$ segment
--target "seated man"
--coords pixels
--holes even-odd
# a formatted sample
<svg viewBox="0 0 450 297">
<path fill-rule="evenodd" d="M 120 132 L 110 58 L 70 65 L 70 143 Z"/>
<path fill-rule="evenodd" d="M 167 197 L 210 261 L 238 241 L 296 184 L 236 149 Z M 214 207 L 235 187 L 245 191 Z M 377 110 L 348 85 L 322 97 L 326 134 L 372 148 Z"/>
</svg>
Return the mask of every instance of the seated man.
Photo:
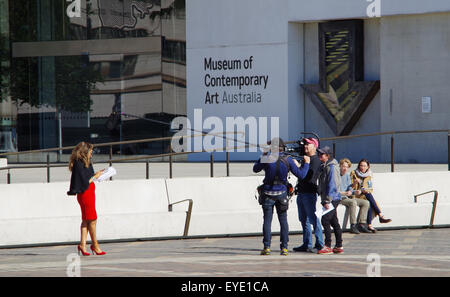
<svg viewBox="0 0 450 297">
<path fill-rule="evenodd" d="M 341 204 L 345 206 L 349 210 L 350 222 L 350 232 L 354 234 L 358 234 L 361 232 L 366 233 L 370 233 L 366 226 L 367 216 L 368 210 L 370 205 L 369 201 L 361 199 L 356 199 L 352 198 L 353 192 L 351 180 L 348 171 L 352 165 L 349 159 L 345 158 L 341 159 L 339 163 L 340 167 L 341 183 L 340 187 L 341 199 Z M 360 209 L 358 220 L 358 226 L 357 224 L 356 211 L 357 205 Z"/>
</svg>

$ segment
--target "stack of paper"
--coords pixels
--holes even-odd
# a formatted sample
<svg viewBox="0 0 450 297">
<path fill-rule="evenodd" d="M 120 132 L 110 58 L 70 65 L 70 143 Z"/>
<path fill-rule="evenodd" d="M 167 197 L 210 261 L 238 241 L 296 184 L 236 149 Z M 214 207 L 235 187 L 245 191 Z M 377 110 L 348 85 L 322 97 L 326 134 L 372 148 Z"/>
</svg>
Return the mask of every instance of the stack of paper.
<svg viewBox="0 0 450 297">
<path fill-rule="evenodd" d="M 94 181 L 102 182 L 100 181 L 104 181 L 115 175 L 117 173 L 115 169 L 112 167 L 107 167 L 109 168 L 105 169 L 103 173 Z"/>
<path fill-rule="evenodd" d="M 334 207 L 332 203 L 327 204 L 329 205 L 329 209 L 327 209 L 324 207 L 321 208 L 316 211 L 315 213 L 318 218 L 321 219 L 322 216 L 328 213 L 334 209 Z"/>
</svg>

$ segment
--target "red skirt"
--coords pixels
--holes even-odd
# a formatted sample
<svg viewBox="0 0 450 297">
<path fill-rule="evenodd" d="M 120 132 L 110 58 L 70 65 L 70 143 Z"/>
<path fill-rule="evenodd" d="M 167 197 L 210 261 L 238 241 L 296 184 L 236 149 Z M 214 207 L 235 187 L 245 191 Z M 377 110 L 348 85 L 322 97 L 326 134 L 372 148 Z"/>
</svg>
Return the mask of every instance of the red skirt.
<svg viewBox="0 0 450 297">
<path fill-rule="evenodd" d="M 80 194 L 77 194 L 77 199 L 81 209 L 82 216 L 82 220 L 95 220 L 97 219 L 97 215 L 95 207 L 95 185 L 93 181 L 91 184 L 90 182 L 89 188 L 84 192 Z"/>
</svg>

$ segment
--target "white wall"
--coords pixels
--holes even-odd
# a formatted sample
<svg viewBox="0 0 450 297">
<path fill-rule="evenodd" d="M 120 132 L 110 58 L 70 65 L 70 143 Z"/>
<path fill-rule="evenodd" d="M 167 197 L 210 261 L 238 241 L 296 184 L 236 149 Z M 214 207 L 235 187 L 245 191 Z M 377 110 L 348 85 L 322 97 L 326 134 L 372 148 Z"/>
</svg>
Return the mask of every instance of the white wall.
<svg viewBox="0 0 450 297">
<path fill-rule="evenodd" d="M 168 204 L 187 199 L 192 199 L 194 203 L 189 231 L 189 235 L 196 236 L 251 234 L 262 234 L 262 211 L 254 196 L 256 187 L 262 182 L 263 177 L 190 178 L 139 180 L 122 180 L 108 181 L 96 185 L 96 204 L 98 216 L 98 240 L 105 240 L 172 237 L 183 236 L 188 202 L 175 205 L 172 212 L 168 211 Z M 45 184 L 22 184 L 0 185 L 0 246 L 52 243 L 79 242 L 79 228 L 81 220 L 80 210 L 75 197 L 65 195 L 69 186 L 67 182 Z M 374 196 L 380 206 L 383 213 L 394 221 L 381 227 L 427 226 L 430 222 L 432 194 L 419 198 L 418 203 L 414 203 L 413 195 L 432 190 L 439 190 L 439 198 L 435 221 L 436 225 L 450 225 L 450 188 L 446 186 L 450 177 L 450 172 L 381 173 L 374 174 Z M 297 207 L 294 197 L 288 211 L 288 220 L 291 232 L 302 230 L 298 220 Z M 345 208 L 339 206 L 338 214 L 342 224 Z M 279 221 L 274 217 L 273 232 L 279 231 Z M 378 219 L 374 219 L 374 226 L 379 227 Z M 296 184 L 295 178 L 290 178 L 291 183 Z"/>
<path fill-rule="evenodd" d="M 227 116 L 270 116 L 281 117 L 280 134 L 284 139 L 295 140 L 302 131 L 315 131 L 322 137 L 334 136 L 322 117 L 299 87 L 300 83 L 314 84 L 319 82 L 318 59 L 318 23 L 323 21 L 354 18 L 364 19 L 365 33 L 365 80 L 381 80 L 381 89 L 350 134 L 359 134 L 383 131 L 427 129 L 450 129 L 450 106 L 448 102 L 449 84 L 445 81 L 448 76 L 450 20 L 450 2 L 446 0 L 427 1 L 415 0 L 381 1 L 381 18 L 367 18 L 367 8 L 372 3 L 365 0 L 349 0 L 343 1 L 327 0 L 309 1 L 287 0 L 274 1 L 264 0 L 193 0 L 187 2 L 187 104 L 188 116 L 192 117 L 192 108 L 203 108 L 205 116 L 217 116 L 223 118 Z M 264 95 L 267 100 L 261 105 L 247 106 L 243 105 L 227 107 L 219 106 L 213 108 L 202 106 L 205 89 L 202 83 L 202 56 L 213 56 L 225 58 L 245 57 L 251 54 L 257 57 L 259 69 L 270 75 L 271 81 Z M 407 163 L 442 163 L 447 161 L 446 135 L 442 134 L 413 136 L 405 135 L 396 137 L 396 162 Z M 390 162 L 390 137 L 372 137 L 338 143 L 337 154 L 355 159 L 366 157 L 375 162 Z M 421 96 L 432 96 L 433 111 L 430 115 L 418 112 Z M 426 147 L 419 145 L 422 139 L 436 144 L 425 157 L 421 153 Z M 258 154 L 232 154 L 232 159 L 256 159 Z M 209 156 L 195 155 L 197 159 L 207 160 Z M 404 155 L 405 147 L 409 152 Z"/>
<path fill-rule="evenodd" d="M 1 185 L 0 212 L 0 246 L 27 244 L 79 241 L 80 234 L 81 213 L 76 196 L 67 196 L 68 182 Z M 97 231 L 99 239 L 103 240 L 112 239 L 178 236 L 183 234 L 184 227 L 185 213 L 175 212 L 169 213 L 164 179 L 156 179 L 147 181 L 141 180 L 104 182 L 96 185 L 96 206 L 98 217 Z"/>
<path fill-rule="evenodd" d="M 281 137 L 285 139 L 289 138 L 288 125 L 289 101 L 285 100 L 288 96 L 298 96 L 295 84 L 302 80 L 293 69 L 294 78 L 288 81 L 288 51 L 295 53 L 296 59 L 295 65 L 299 64 L 298 52 L 300 43 L 297 32 L 298 26 L 291 26 L 292 33 L 288 33 L 288 23 L 283 21 L 286 11 L 275 1 L 187 1 L 187 115 L 194 127 L 194 109 L 202 109 L 203 119 L 212 116 L 219 117 L 222 121 L 224 131 L 226 117 L 253 117 L 257 118 L 266 117 L 269 121 L 267 132 L 269 140 L 271 138 L 270 117 L 278 117 L 282 128 L 279 132 Z M 204 81 L 206 73 L 215 76 L 268 75 L 268 83 L 266 88 L 259 86 L 247 86 L 240 89 L 236 87 L 206 87 Z M 215 60 L 238 60 L 243 61 L 252 57 L 253 63 L 251 69 L 205 71 L 204 60 L 211 58 Z M 244 93 L 248 94 L 253 92 L 262 96 L 261 103 L 223 103 L 223 92 L 230 94 Z M 259 153 L 248 153 L 232 154 L 230 158 L 244 160 L 255 159 L 259 156 Z M 219 93 L 219 103 L 210 104 L 205 102 L 207 91 L 211 94 Z M 210 155 L 197 154 L 189 156 L 189 160 L 207 160 Z M 215 158 L 225 160 L 225 154 L 217 154 Z M 200 123 L 195 130 L 203 129 Z M 300 108 L 301 102 L 296 102 L 296 106 Z M 257 144 L 248 138 L 245 140 Z M 261 143 L 265 143 L 267 139 L 262 139 Z"/>
<path fill-rule="evenodd" d="M 386 17 L 381 20 L 380 36 L 381 58 L 381 100 L 380 105 L 381 131 L 405 130 L 450 129 L 450 86 L 448 78 L 450 73 L 450 13 L 439 13 L 441 14 Z M 447 134 L 442 133 L 438 134 L 406 135 L 396 137 L 396 160 L 407 163 L 429 163 L 447 163 Z M 421 96 L 432 96 L 432 113 L 421 113 Z M 389 160 L 390 152 L 385 149 L 382 159 Z M 383 147 L 389 147 L 389 139 L 386 138 Z"/>
<path fill-rule="evenodd" d="M 317 0 L 313 1 L 303 0 L 287 0 L 283 1 L 277 1 L 282 6 L 287 5 L 287 10 L 288 14 L 287 19 L 291 21 L 303 22 L 308 21 L 320 21 L 334 19 L 363 18 L 367 18 L 367 8 L 375 0 L 347 0 L 343 1 L 327 0 Z M 386 16 L 410 14 L 420 14 L 446 11 L 450 11 L 450 3 L 446 0 L 435 0 L 431 1 L 413 0 L 376 0 L 380 5 L 380 13 L 382 17 Z"/>
</svg>

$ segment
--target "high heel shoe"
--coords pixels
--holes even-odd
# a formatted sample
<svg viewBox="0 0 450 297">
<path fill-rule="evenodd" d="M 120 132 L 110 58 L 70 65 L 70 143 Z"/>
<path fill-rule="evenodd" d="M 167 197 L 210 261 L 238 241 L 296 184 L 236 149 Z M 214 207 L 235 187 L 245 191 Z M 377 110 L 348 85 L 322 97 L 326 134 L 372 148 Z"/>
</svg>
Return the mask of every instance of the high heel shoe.
<svg viewBox="0 0 450 297">
<path fill-rule="evenodd" d="M 78 254 L 78 255 L 89 256 L 90 254 L 91 253 L 85 252 L 83 251 L 80 245 L 77 246 Z"/>
<path fill-rule="evenodd" d="M 99 253 L 94 250 L 93 245 L 91 245 L 90 248 L 93 253 L 93 254 L 98 255 L 104 255 L 107 253 L 103 251 Z"/>
</svg>

